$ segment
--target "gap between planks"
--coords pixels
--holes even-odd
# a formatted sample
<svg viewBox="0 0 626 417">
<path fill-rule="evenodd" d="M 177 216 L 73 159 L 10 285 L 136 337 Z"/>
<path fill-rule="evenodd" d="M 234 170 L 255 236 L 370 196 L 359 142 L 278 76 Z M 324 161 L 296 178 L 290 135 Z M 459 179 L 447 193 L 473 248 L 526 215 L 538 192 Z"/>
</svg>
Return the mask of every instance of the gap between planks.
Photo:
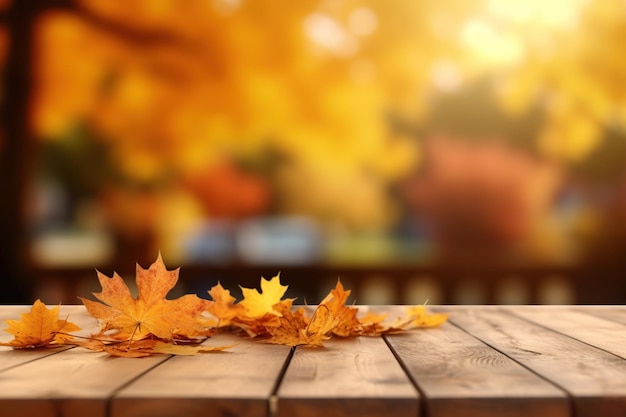
<svg viewBox="0 0 626 417">
<path fill-rule="evenodd" d="M 587 308 L 580 316 L 576 309 L 550 307 L 546 309 L 535 308 L 527 309 L 468 309 L 461 315 L 456 315 L 452 320 L 456 325 L 514 360 L 567 393 L 570 399 L 574 414 L 578 417 L 593 417 L 597 415 L 621 417 L 626 409 L 626 362 L 620 357 L 611 352 L 590 344 L 590 340 L 580 340 L 567 332 L 562 333 L 563 327 L 577 329 L 586 326 L 572 325 L 572 318 L 598 324 L 598 318 L 586 317 Z M 562 325 L 553 328 L 549 319 L 555 316 Z M 583 331 L 585 337 L 590 335 L 588 328 Z M 525 317 L 523 313 L 528 313 L 531 317 Z"/>
</svg>

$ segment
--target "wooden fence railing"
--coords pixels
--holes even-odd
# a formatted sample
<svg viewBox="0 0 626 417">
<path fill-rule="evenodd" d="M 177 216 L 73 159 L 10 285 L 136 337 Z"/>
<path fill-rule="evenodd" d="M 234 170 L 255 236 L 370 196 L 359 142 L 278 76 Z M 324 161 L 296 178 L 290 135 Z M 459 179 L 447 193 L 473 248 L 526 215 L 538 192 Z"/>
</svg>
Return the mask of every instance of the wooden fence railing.
<svg viewBox="0 0 626 417">
<path fill-rule="evenodd" d="M 195 292 L 202 296 L 217 282 L 230 289 L 236 297 L 240 294 L 238 286 L 258 288 L 261 277 L 270 278 L 280 272 L 282 283 L 290 286 L 286 296 L 297 297 L 300 302 L 316 303 L 341 279 L 345 287 L 352 290 L 353 299 L 362 304 L 415 304 L 427 301 L 433 304 L 626 304 L 626 280 L 620 279 L 626 275 L 620 271 L 605 270 L 594 268 L 519 268 L 456 268 L 437 266 L 334 266 L 330 265 L 298 266 L 219 265 L 182 265 L 177 290 L 181 292 Z M 50 303 L 75 303 L 78 296 L 89 296 L 92 291 L 100 291 L 94 268 L 40 268 L 33 271 L 34 296 Z M 131 268 L 116 271 L 130 283 L 134 282 L 135 271 Z M 113 275 L 114 267 L 105 266 L 97 269 L 109 276 Z"/>
</svg>

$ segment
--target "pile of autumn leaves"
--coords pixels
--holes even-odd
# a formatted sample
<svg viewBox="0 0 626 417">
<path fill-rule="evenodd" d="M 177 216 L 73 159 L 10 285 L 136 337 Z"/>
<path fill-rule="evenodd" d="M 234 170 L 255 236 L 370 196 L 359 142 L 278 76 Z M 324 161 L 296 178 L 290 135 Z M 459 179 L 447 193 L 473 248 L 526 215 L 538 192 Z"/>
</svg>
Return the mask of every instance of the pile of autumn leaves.
<svg viewBox="0 0 626 417">
<path fill-rule="evenodd" d="M 111 278 L 97 272 L 103 291 L 93 294 L 98 301 L 81 298 L 89 314 L 99 320 L 101 330 L 88 338 L 71 334 L 80 330 L 76 324 L 58 318 L 59 306 L 49 309 L 37 299 L 30 312 L 22 314 L 21 320 L 6 320 L 9 326 L 6 331 L 14 335 L 14 340 L 0 345 L 18 348 L 41 348 L 71 345 L 108 353 L 114 356 L 141 357 L 160 353 L 186 355 L 227 349 L 231 346 L 206 346 L 201 343 L 218 332 L 228 331 L 241 333 L 269 343 L 297 346 L 321 347 L 332 335 L 341 337 L 370 336 L 397 332 L 422 327 L 435 327 L 446 321 L 446 314 L 428 314 L 424 306 L 407 307 L 405 315 L 389 321 L 386 314 L 368 314 L 358 317 L 358 307 L 346 305 L 350 291 L 343 288 L 340 281 L 310 314 L 312 306 L 294 308 L 292 299 L 282 299 L 288 287 L 281 284 L 278 276 L 269 280 L 261 279 L 261 290 L 242 288 L 243 298 L 239 303 L 220 283 L 209 291 L 212 300 L 203 299 L 191 293 L 170 301 L 165 297 L 178 281 L 179 269 L 167 271 L 160 255 L 147 270 L 137 265 L 136 278 L 138 297 L 134 298 L 122 278 L 117 273 Z"/>
</svg>

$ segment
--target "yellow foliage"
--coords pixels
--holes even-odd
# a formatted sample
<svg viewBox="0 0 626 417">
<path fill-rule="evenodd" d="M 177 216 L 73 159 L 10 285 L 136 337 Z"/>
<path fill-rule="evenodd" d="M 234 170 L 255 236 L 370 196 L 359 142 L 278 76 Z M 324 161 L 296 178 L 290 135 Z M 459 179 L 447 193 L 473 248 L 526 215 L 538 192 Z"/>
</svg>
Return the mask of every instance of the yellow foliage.
<svg viewBox="0 0 626 417">
<path fill-rule="evenodd" d="M 147 1 L 120 2 L 81 0 L 75 12 L 49 13 L 37 23 L 35 81 L 32 117 L 33 129 L 44 137 L 54 137 L 78 122 L 88 122 L 111 145 L 113 164 L 128 179 L 146 183 L 172 173 L 188 176 L 220 161 L 224 155 L 250 157 L 271 148 L 287 156 L 291 164 L 278 176 L 279 210 L 314 216 L 325 220 L 346 219 L 350 228 L 381 228 L 393 219 L 394 210 L 386 193 L 388 185 L 418 164 L 417 148 L 388 129 L 386 114 L 398 115 L 418 125 L 434 93 L 453 90 L 483 75 L 497 75 L 500 104 L 509 113 L 518 114 L 537 101 L 550 102 L 545 129 L 536 141 L 538 149 L 548 155 L 576 163 L 591 153 L 602 139 L 602 127 L 611 120 L 625 124 L 621 105 L 626 97 L 623 75 L 626 71 L 626 61 L 620 53 L 626 33 L 626 17 L 621 0 L 596 2 L 574 1 L 444 2 L 375 2 L 367 0 L 324 3 L 306 1 L 281 4 L 279 14 L 270 0 L 233 2 L 222 0 L 205 2 Z M 82 17 L 82 10 L 106 23 L 95 25 Z"/>
</svg>

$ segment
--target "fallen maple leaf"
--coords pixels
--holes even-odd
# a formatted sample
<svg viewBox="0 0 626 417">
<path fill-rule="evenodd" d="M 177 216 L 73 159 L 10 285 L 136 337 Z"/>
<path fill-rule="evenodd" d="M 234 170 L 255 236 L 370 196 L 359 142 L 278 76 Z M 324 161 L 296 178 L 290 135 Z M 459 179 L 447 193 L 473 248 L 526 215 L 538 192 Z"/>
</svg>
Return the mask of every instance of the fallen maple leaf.
<svg viewBox="0 0 626 417">
<path fill-rule="evenodd" d="M 276 307 L 277 311 L 280 315 L 272 325 L 266 327 L 265 330 L 270 336 L 265 342 L 274 344 L 278 344 L 290 346 L 296 346 L 306 344 L 302 338 L 301 331 L 307 327 L 308 321 L 305 317 L 304 312 L 304 308 L 300 308 L 294 311 L 292 308 L 292 302 L 290 302 L 280 304 Z"/>
<path fill-rule="evenodd" d="M 363 334 L 368 335 L 374 335 L 384 333 L 390 326 L 383 324 L 388 315 L 387 313 L 378 314 L 370 311 L 363 316 L 359 318 L 359 320 Z"/>
<path fill-rule="evenodd" d="M 218 281 L 218 284 L 211 288 L 208 292 L 214 302 L 207 307 L 207 311 L 218 320 L 214 322 L 208 320 L 207 324 L 217 328 L 230 326 L 235 318 L 242 315 L 245 311 L 244 307 L 239 304 L 235 304 L 235 298 L 231 295 L 229 290 L 223 288 L 223 286 Z"/>
<path fill-rule="evenodd" d="M 339 280 L 336 288 L 317 306 L 311 318 L 306 318 L 302 307 L 293 313 L 290 302 L 280 304 L 274 308 L 282 315 L 277 319 L 278 326 L 267 326 L 267 332 L 272 336 L 266 342 L 291 346 L 322 347 L 324 341 L 330 339 L 331 334 L 342 335 L 355 335 L 354 330 L 347 331 L 348 327 L 352 330 L 352 314 L 359 310 L 351 307 L 346 307 L 344 303 L 349 295 L 350 291 L 345 292 Z"/>
<path fill-rule="evenodd" d="M 316 308 L 311 318 L 307 319 L 302 308 L 294 312 L 290 300 L 284 300 L 278 304 L 274 305 L 273 310 L 279 317 L 267 315 L 245 323 L 250 326 L 258 326 L 257 334 L 270 336 L 265 342 L 293 346 L 299 346 L 322 347 L 324 341 L 329 339 L 331 335 L 343 337 L 372 336 L 387 333 L 395 333 L 419 327 L 433 327 L 438 326 L 447 320 L 447 314 L 431 314 L 426 311 L 426 306 L 417 306 L 407 307 L 405 315 L 397 318 L 390 323 L 386 323 L 387 313 L 377 314 L 371 312 L 360 318 L 356 317 L 360 311 L 357 307 L 347 306 L 346 303 L 351 291 L 345 289 L 339 279 L 336 285 Z M 273 321 L 261 322 L 269 316 L 273 317 Z"/>
<path fill-rule="evenodd" d="M 339 279 L 335 287 L 322 301 L 319 305 L 325 305 L 329 311 L 329 315 L 334 318 L 334 325 L 332 329 L 332 333 L 338 336 L 345 337 L 358 335 L 361 331 L 361 324 L 357 318 L 358 308 L 349 306 L 345 304 L 351 292 L 350 290 L 345 290 Z"/>
<path fill-rule="evenodd" d="M 78 344 L 79 346 L 97 352 L 105 352 L 112 356 L 136 358 L 152 356 L 156 354 L 183 355 L 194 355 L 199 353 L 220 352 L 237 345 L 219 346 L 190 345 L 170 343 L 154 339 L 149 339 L 125 341 L 105 341 L 96 339 L 92 339 Z"/>
<path fill-rule="evenodd" d="M 5 320 L 9 327 L 5 331 L 14 335 L 14 339 L 7 343 L 0 343 L 3 346 L 10 346 L 16 348 L 38 348 L 53 345 L 60 345 L 72 340 L 72 336 L 67 333 L 80 330 L 78 326 L 66 320 L 59 320 L 58 317 L 60 307 L 58 306 L 48 309 L 45 304 L 39 300 L 36 300 L 31 308 L 30 312 L 21 314 L 21 320 Z"/>
<path fill-rule="evenodd" d="M 363 334 L 368 335 L 373 335 L 387 333 L 397 333 L 408 330 L 419 328 L 430 328 L 439 326 L 447 321 L 448 314 L 440 313 L 429 313 L 425 305 L 420 305 L 416 306 L 407 306 L 405 312 L 405 316 L 399 316 L 389 323 L 383 322 L 387 315 L 377 315 L 369 313 L 360 319 L 363 329 Z"/>
<path fill-rule="evenodd" d="M 341 321 L 341 317 L 334 315 L 332 311 L 324 304 L 320 304 L 316 309 L 308 325 L 305 329 L 300 331 L 301 337 L 305 345 L 319 347 L 323 346 L 323 341 L 330 339 L 330 333 L 333 332 Z"/>
<path fill-rule="evenodd" d="M 429 313 L 426 308 L 426 305 L 420 305 L 418 306 L 413 306 L 407 307 L 407 315 L 410 319 L 409 324 L 405 328 L 405 329 L 437 327 L 447 321 L 448 314 L 442 313 Z"/>
<path fill-rule="evenodd" d="M 117 330 L 116 337 L 120 339 L 140 340 L 150 335 L 166 340 L 171 340 L 176 338 L 189 339 L 201 336 L 206 333 L 200 322 L 200 316 L 208 307 L 210 303 L 190 293 L 174 300 L 166 300 L 166 296 L 178 280 L 179 269 L 168 272 L 159 253 L 157 260 L 146 270 L 137 264 L 136 273 L 136 281 L 138 289 L 138 298 L 133 298 L 127 286 L 119 275 L 115 273 L 111 279 L 97 271 L 98 278 L 102 287 L 102 292 L 92 294 L 101 302 L 81 298 L 90 315 L 100 320 L 102 325 L 102 332 Z"/>
<path fill-rule="evenodd" d="M 185 345 L 162 342 L 158 340 L 152 348 L 153 351 L 159 353 L 177 355 L 194 355 L 200 353 L 221 352 L 232 347 L 236 345 L 236 344 L 224 346 L 189 345 Z"/>
<path fill-rule="evenodd" d="M 128 342 L 127 341 L 107 344 L 106 343 L 102 345 L 102 350 L 112 356 L 135 358 L 152 356 L 156 353 L 152 349 L 156 342 L 155 340 L 151 339 L 138 340 L 140 341 L 135 340 Z"/>
<path fill-rule="evenodd" d="M 156 261 L 147 270 L 137 265 L 136 274 L 138 295 L 135 299 L 121 277 L 115 273 L 111 278 L 96 272 L 103 291 L 93 294 L 99 301 L 81 298 L 89 314 L 101 321 L 101 332 L 96 336 L 77 341 L 69 333 L 80 329 L 74 323 L 58 319 L 59 306 L 49 310 L 39 299 L 34 303 L 29 313 L 22 314 L 21 321 L 7 320 L 9 327 L 6 331 L 15 335 L 14 340 L 0 345 L 20 348 L 70 344 L 120 357 L 144 357 L 156 354 L 187 355 L 224 350 L 232 346 L 207 346 L 194 344 L 202 337 L 207 337 L 211 332 L 207 327 L 244 329 L 251 337 L 263 336 L 266 342 L 295 346 L 321 347 L 332 335 L 345 337 L 399 332 L 411 329 L 438 326 L 447 321 L 447 314 L 434 314 L 427 312 L 425 305 L 408 307 L 404 315 L 388 323 L 386 314 L 369 313 L 358 319 L 359 308 L 345 305 L 351 291 L 344 288 L 340 280 L 316 308 L 311 318 L 307 318 L 305 308 L 293 309 L 293 299 L 282 299 L 288 287 L 281 284 L 278 275 L 269 280 L 261 279 L 261 291 L 242 287 L 243 299 L 239 304 L 219 283 L 208 292 L 214 301 L 204 300 L 191 293 L 170 301 L 165 297 L 178 281 L 179 268 L 168 272 L 159 253 Z M 218 321 L 201 316 L 205 312 L 210 314 Z"/>
<path fill-rule="evenodd" d="M 288 287 L 287 285 L 281 285 L 279 275 L 277 275 L 270 280 L 261 279 L 261 291 L 242 287 L 243 299 L 239 304 L 245 309 L 245 315 L 249 318 L 258 318 L 268 314 L 279 316 L 281 315 L 274 307 L 281 302 L 286 300 L 281 300 L 285 293 Z"/>
</svg>

